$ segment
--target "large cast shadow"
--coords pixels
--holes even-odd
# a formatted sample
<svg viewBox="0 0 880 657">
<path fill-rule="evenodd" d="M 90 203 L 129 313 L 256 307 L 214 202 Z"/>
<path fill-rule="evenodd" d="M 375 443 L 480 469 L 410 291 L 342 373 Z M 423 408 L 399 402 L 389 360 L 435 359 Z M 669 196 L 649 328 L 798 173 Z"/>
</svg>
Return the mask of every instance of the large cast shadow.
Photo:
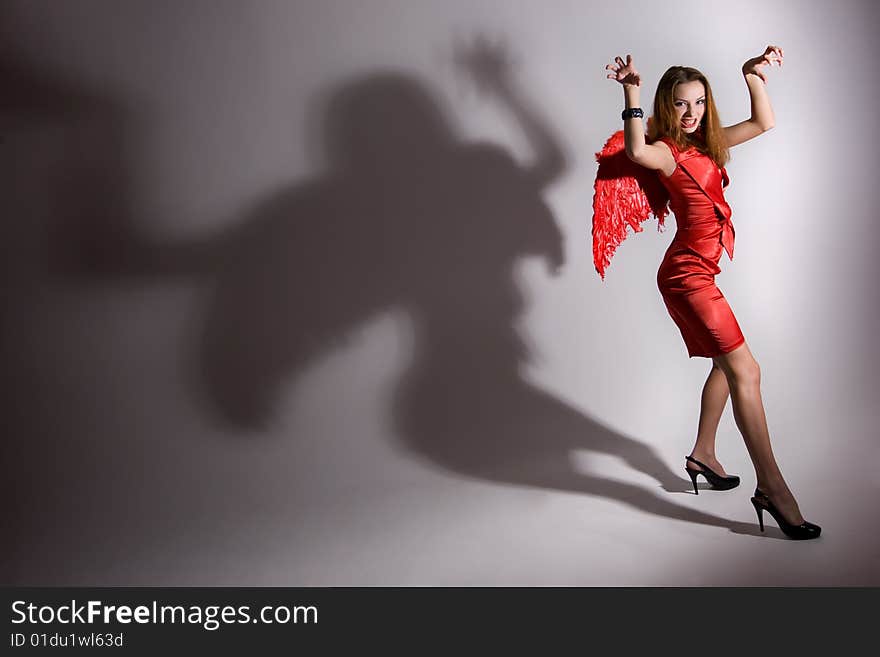
<svg viewBox="0 0 880 657">
<path fill-rule="evenodd" d="M 566 170 L 563 150 L 514 83 L 499 53 L 482 44 L 462 51 L 460 59 L 476 83 L 519 123 L 535 155 L 525 166 L 495 144 L 462 142 L 438 100 L 420 80 L 406 74 L 383 72 L 346 81 L 326 95 L 318 113 L 327 168 L 312 180 L 282 187 L 246 212 L 234 228 L 198 243 L 156 244 L 140 238 L 129 220 L 124 139 L 126 115 L 118 104 L 52 83 L 41 72 L 21 72 L 22 85 L 53 90 L 45 105 L 77 107 L 87 123 L 67 132 L 100 154 L 91 169 L 61 164 L 52 197 L 65 206 L 46 227 L 53 266 L 71 280 L 74 273 L 102 278 L 201 276 L 213 286 L 193 359 L 204 409 L 225 425 L 244 432 L 265 427 L 275 415 L 282 386 L 314 359 L 327 353 L 364 321 L 391 308 L 403 308 L 411 317 L 415 333 L 415 359 L 397 386 L 393 410 L 398 446 L 427 464 L 470 478 L 605 497 L 660 516 L 746 531 L 752 528 L 681 506 L 642 485 L 611 479 L 573 466 L 573 453 L 615 455 L 671 492 L 685 491 L 686 480 L 674 474 L 647 444 L 615 432 L 524 381 L 519 373 L 529 355 L 514 326 L 524 304 L 513 277 L 515 264 L 525 256 L 543 256 L 552 269 L 563 263 L 563 237 L 542 194 Z M 78 185 L 63 177 L 77 170 Z"/>
<path fill-rule="evenodd" d="M 460 142 L 441 108 L 423 83 L 407 75 L 384 73 L 348 81 L 332 94 L 322 116 L 329 169 L 319 181 L 282 191 L 245 220 L 220 270 L 202 347 L 203 379 L 210 396 L 227 421 L 241 427 L 261 426 L 271 418 L 281 383 L 367 318 L 390 307 L 404 307 L 413 321 L 416 343 L 414 362 L 398 384 L 393 411 L 400 446 L 430 465 L 478 479 L 588 494 L 613 499 L 653 514 L 730 528 L 731 521 L 683 507 L 639 485 L 575 469 L 572 455 L 594 452 L 620 457 L 634 469 L 655 478 L 666 491 L 684 492 L 684 480 L 671 472 L 650 446 L 607 428 L 524 381 L 520 374 L 528 353 L 514 326 L 524 303 L 513 278 L 515 263 L 525 256 L 544 256 L 552 268 L 562 264 L 563 237 L 541 193 L 565 171 L 563 150 L 514 85 L 498 52 L 482 45 L 460 54 L 476 82 L 517 119 L 536 155 L 532 163 L 523 167 L 498 145 Z"/>
</svg>

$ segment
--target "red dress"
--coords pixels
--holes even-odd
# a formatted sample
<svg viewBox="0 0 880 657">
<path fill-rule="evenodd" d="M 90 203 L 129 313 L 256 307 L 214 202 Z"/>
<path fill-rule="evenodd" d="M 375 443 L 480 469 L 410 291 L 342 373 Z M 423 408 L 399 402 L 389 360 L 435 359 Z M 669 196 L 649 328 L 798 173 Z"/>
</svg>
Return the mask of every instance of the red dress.
<svg viewBox="0 0 880 657">
<path fill-rule="evenodd" d="M 671 149 L 677 164 L 674 173 L 668 177 L 657 171 L 658 177 L 670 195 L 669 206 L 676 218 L 677 230 L 657 273 L 657 284 L 669 313 L 679 328 L 690 356 L 712 357 L 730 352 L 744 343 L 745 339 L 727 301 L 715 283 L 715 276 L 721 271 L 718 264 L 724 250 L 732 261 L 735 231 L 730 220 L 731 210 L 724 198 L 723 189 L 729 182 L 725 168 L 719 168 L 709 156 L 701 153 L 695 147 L 681 152 L 669 138 L 664 140 Z"/>
</svg>

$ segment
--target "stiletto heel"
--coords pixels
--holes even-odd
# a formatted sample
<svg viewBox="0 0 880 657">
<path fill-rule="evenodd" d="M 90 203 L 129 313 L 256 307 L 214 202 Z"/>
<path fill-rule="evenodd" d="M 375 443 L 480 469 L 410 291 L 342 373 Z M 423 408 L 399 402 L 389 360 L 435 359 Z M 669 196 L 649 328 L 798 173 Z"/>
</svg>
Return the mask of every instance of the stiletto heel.
<svg viewBox="0 0 880 657">
<path fill-rule="evenodd" d="M 697 471 L 685 466 L 685 468 L 691 478 L 694 486 L 695 494 L 698 494 L 696 481 L 697 475 L 702 474 L 707 481 L 714 489 L 723 490 L 728 490 L 737 487 L 741 481 L 738 475 L 732 475 L 720 476 L 704 464 L 690 456 L 685 456 L 686 460 L 700 466 L 701 470 Z"/>
<path fill-rule="evenodd" d="M 763 513 L 763 507 L 757 502 L 756 498 L 752 497 L 751 500 L 757 514 L 761 531 L 764 532 Z"/>
<path fill-rule="evenodd" d="M 794 525 L 785 520 L 781 513 L 765 493 L 756 488 L 754 497 L 750 499 L 757 512 L 762 532 L 764 531 L 762 516 L 762 512 L 765 510 L 772 516 L 785 535 L 794 540 L 805 540 L 818 538 L 821 532 L 821 527 L 805 520 L 801 525 Z"/>
<path fill-rule="evenodd" d="M 697 479 L 698 472 L 688 468 L 685 468 L 689 475 L 692 481 L 695 494 L 699 495 L 698 494 Z"/>
</svg>

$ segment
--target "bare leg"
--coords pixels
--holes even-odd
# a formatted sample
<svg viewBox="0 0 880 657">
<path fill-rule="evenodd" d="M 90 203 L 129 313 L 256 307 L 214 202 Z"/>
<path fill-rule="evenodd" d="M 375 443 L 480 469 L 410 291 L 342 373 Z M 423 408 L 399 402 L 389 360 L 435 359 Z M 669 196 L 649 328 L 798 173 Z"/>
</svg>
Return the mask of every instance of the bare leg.
<svg viewBox="0 0 880 657">
<path fill-rule="evenodd" d="M 717 429 L 729 395 L 729 388 L 727 378 L 722 369 L 714 362 L 704 386 L 701 398 L 701 405 L 697 436 L 695 445 L 690 455 L 706 465 L 718 474 L 723 476 L 727 474 L 716 458 L 715 446 Z M 686 461 L 686 467 L 698 471 L 702 468 Z"/>
<path fill-rule="evenodd" d="M 732 402 L 735 421 L 742 435 L 755 468 L 758 487 L 769 496 L 788 522 L 798 525 L 804 521 L 794 497 L 786 484 L 773 454 L 760 389 L 760 369 L 745 342 L 742 346 L 727 354 L 715 357 L 714 361 L 726 375 Z"/>
</svg>

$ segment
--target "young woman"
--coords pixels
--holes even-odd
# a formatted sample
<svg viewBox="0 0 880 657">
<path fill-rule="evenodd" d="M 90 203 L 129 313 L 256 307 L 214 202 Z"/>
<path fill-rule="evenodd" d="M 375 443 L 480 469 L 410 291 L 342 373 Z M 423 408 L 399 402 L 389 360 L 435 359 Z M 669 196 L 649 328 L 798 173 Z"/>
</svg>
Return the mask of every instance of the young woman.
<svg viewBox="0 0 880 657">
<path fill-rule="evenodd" d="M 696 444 L 684 464 L 697 492 L 696 477 L 702 474 L 714 488 L 729 489 L 738 485 L 739 477 L 727 475 L 715 455 L 715 433 L 728 397 L 732 398 L 734 416 L 756 471 L 757 487 L 751 500 L 763 531 L 763 510 L 769 511 L 785 534 L 794 539 L 817 538 L 821 527 L 806 521 L 784 479 L 772 451 L 760 390 L 760 369 L 724 296 L 714 283 L 722 251 L 732 259 L 734 239 L 730 208 L 724 199 L 723 188 L 729 182 L 724 166 L 729 157 L 728 149 L 760 135 L 774 126 L 774 115 L 765 87 L 764 67 L 783 64 L 783 49 L 768 45 L 763 55 L 747 60 L 741 69 L 750 93 L 752 117 L 730 127 L 721 127 L 708 79 L 695 68 L 676 66 L 669 68 L 658 83 L 646 139 L 640 118 L 644 115 L 639 106 L 640 78 L 631 55 L 607 65 L 608 77 L 623 85 L 625 104 L 623 115 L 626 156 L 635 163 L 655 171 L 669 195 L 669 206 L 676 217 L 677 231 L 658 271 L 657 283 L 668 310 L 681 332 L 690 356 L 710 357 L 714 363 L 702 391 L 701 408 Z"/>
</svg>

